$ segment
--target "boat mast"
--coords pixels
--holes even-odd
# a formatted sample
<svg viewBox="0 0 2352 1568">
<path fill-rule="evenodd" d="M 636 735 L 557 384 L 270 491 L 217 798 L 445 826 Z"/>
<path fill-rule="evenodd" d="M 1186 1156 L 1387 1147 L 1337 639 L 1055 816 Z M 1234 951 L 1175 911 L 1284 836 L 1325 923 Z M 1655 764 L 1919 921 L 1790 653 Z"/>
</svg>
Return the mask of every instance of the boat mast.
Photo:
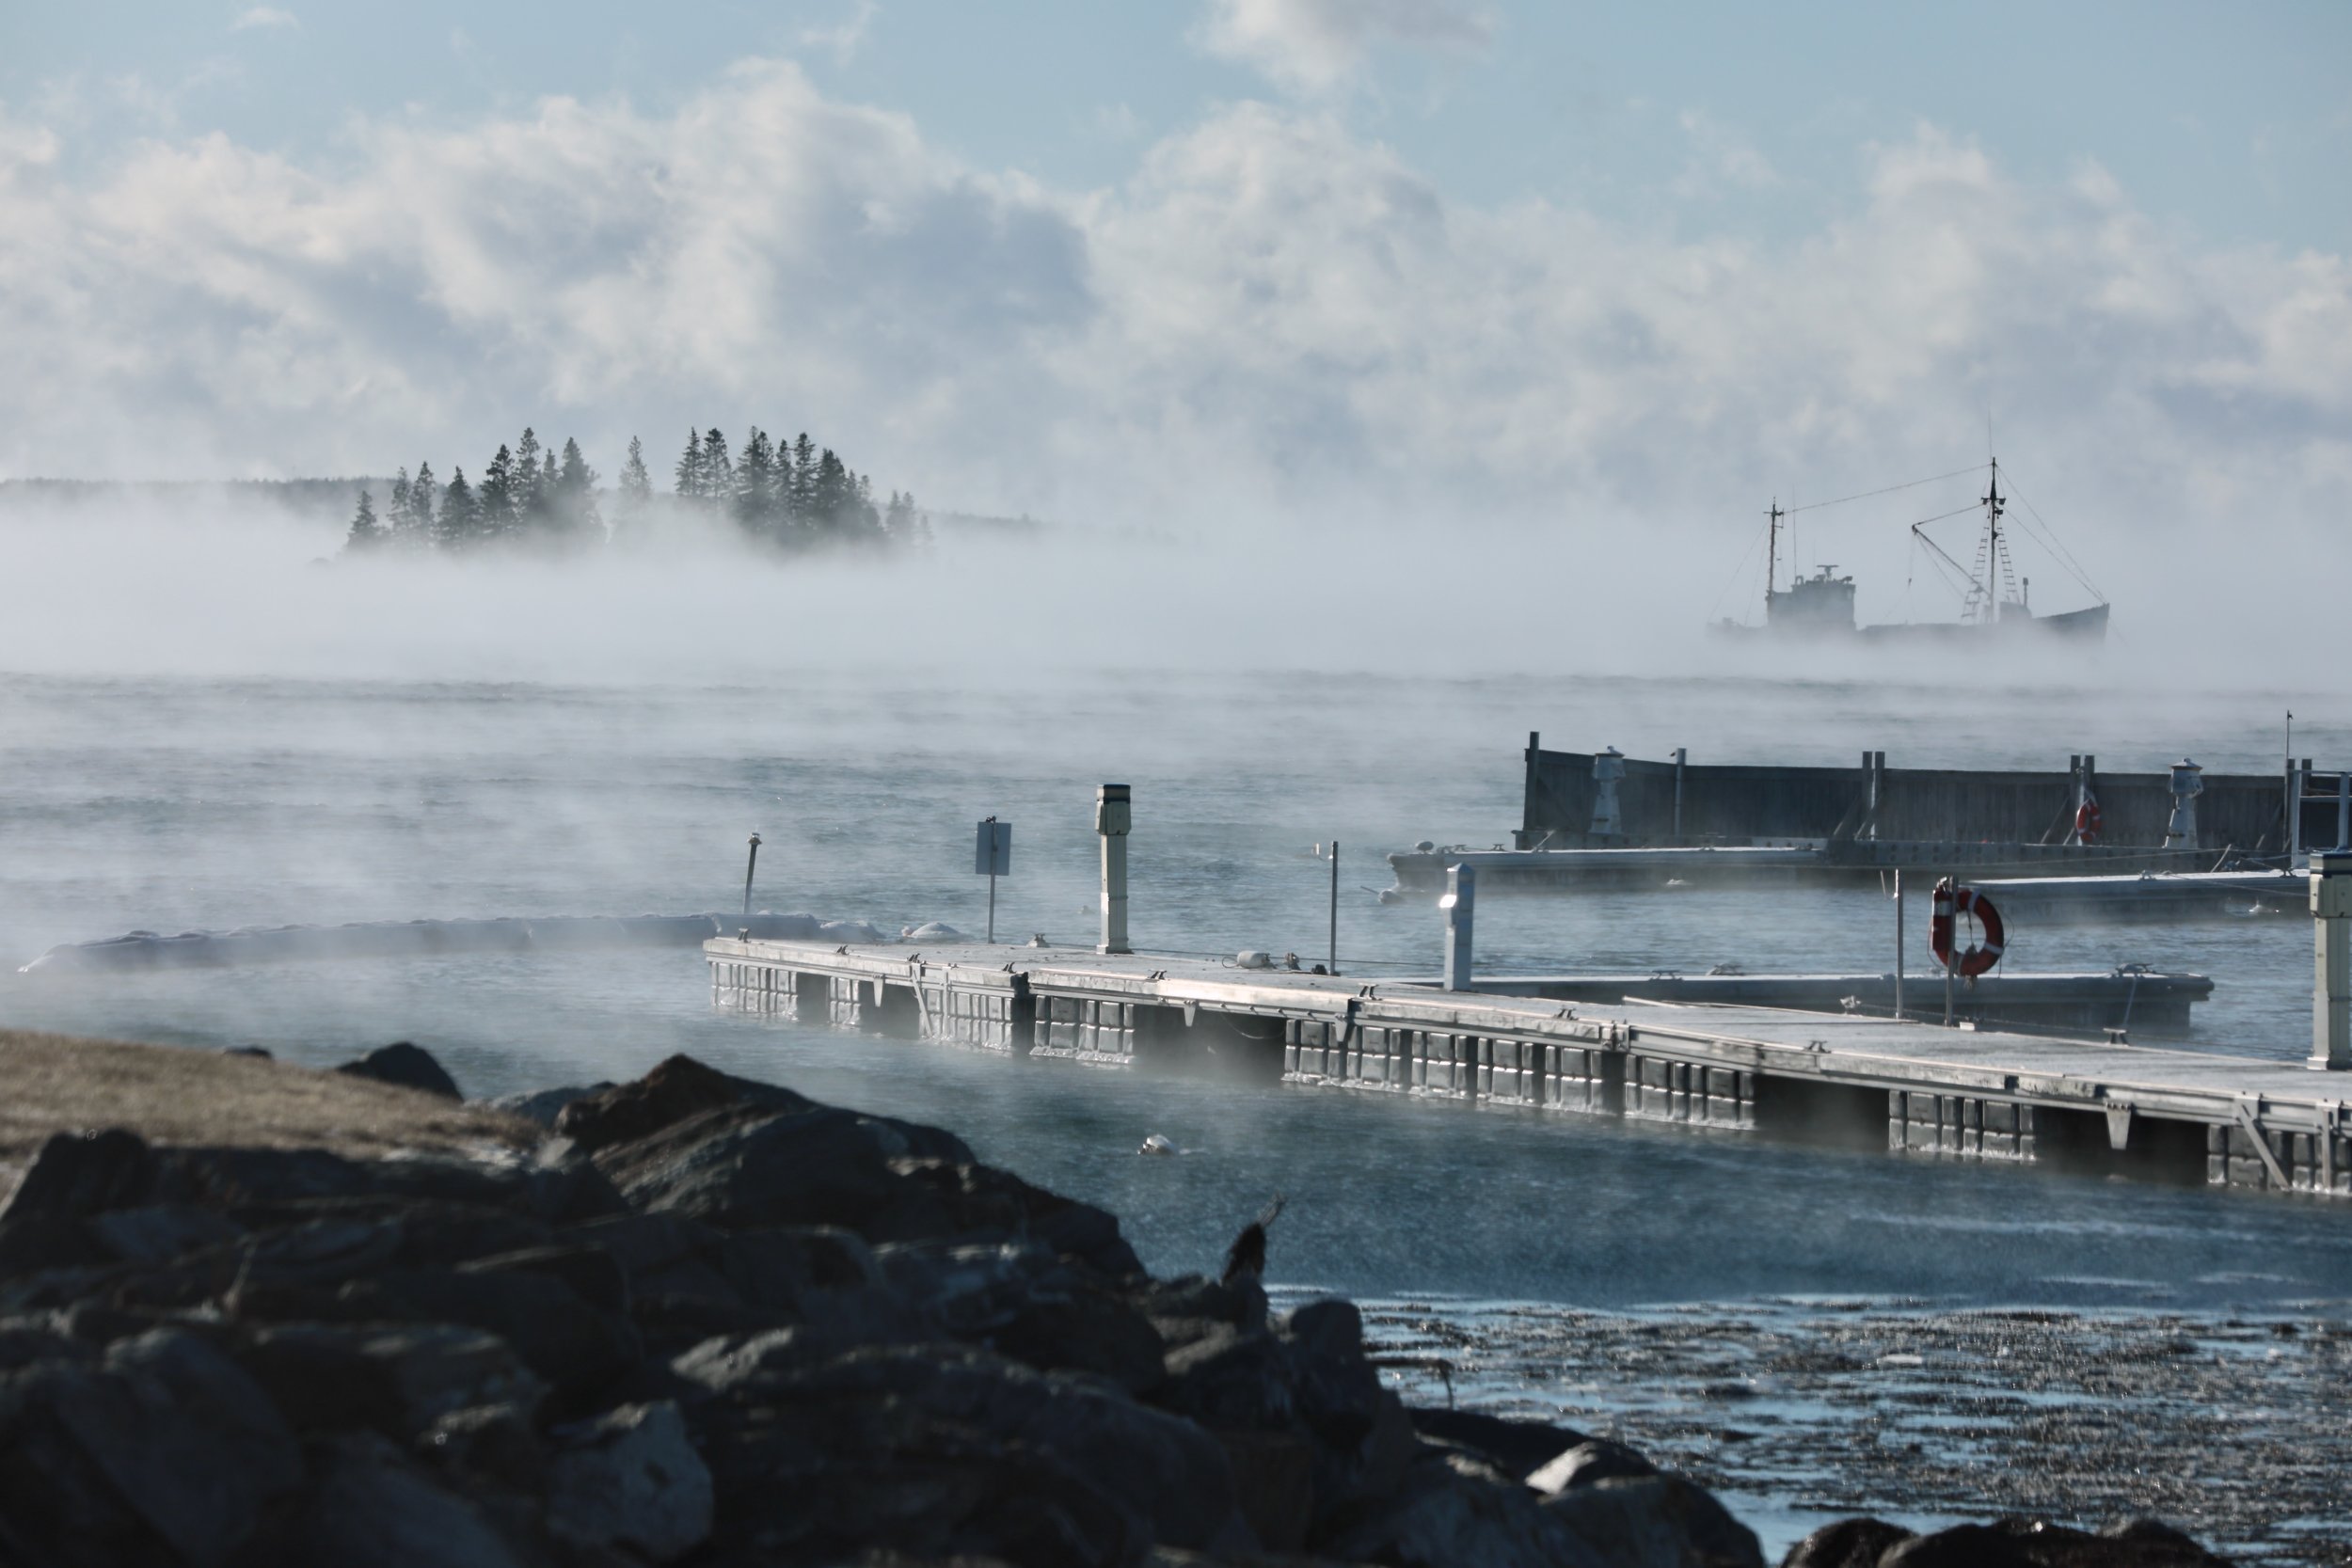
<svg viewBox="0 0 2352 1568">
<path fill-rule="evenodd" d="M 1997 458 L 1992 458 L 1991 463 L 1991 479 L 1986 495 L 1981 499 L 1987 510 L 1987 527 L 1985 554 L 1986 577 L 1980 615 L 1987 621 L 1998 619 L 1997 579 L 2001 540 L 1999 524 L 2006 500 L 1998 492 Z"/>
<path fill-rule="evenodd" d="M 1766 607 L 1769 619 L 1771 602 L 1774 594 L 1776 586 L 1777 539 L 1778 523 L 1787 514 L 1778 507 L 1775 496 L 1768 515 L 1768 567 Z"/>
</svg>

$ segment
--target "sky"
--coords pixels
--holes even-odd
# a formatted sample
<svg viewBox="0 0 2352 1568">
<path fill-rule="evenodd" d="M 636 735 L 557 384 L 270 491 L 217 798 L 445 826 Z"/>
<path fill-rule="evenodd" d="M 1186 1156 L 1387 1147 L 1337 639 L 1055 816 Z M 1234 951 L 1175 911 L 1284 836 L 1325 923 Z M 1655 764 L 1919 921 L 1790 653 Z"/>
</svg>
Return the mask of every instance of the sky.
<svg viewBox="0 0 2352 1568">
<path fill-rule="evenodd" d="M 691 425 L 812 432 L 875 478 L 938 505 L 1140 528 L 1537 530 L 1595 542 L 1680 531 L 1737 546 L 1771 503 L 1836 497 L 1982 462 L 1989 443 L 2085 560 L 2182 550 L 2194 536 L 2258 537 L 2282 561 L 2337 546 L 2352 452 L 2352 8 L 2325 3 L 1586 7 L 1454 0 L 1140 0 L 1116 7 L 868 0 L 776 5 L 242 6 L 100 0 L 0 14 L 0 477 L 287 477 L 479 464 L 524 425 L 578 437 L 609 478 L 632 434 L 662 469 Z M 1807 515 L 1804 559 L 1852 559 L 1902 536 L 1908 493 L 1858 514 Z"/>
</svg>

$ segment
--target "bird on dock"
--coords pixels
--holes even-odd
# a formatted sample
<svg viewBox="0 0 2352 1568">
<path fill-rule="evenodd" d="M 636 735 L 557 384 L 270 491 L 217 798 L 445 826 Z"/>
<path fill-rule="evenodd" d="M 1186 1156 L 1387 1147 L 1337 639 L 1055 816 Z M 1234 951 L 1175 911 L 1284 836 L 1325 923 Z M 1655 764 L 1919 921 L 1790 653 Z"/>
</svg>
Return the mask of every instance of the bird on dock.
<svg viewBox="0 0 2352 1568">
<path fill-rule="evenodd" d="M 1286 1206 L 1286 1198 L 1279 1193 L 1265 1210 L 1240 1232 L 1229 1249 L 1221 1282 L 1227 1284 L 1261 1277 L 1265 1264 L 1267 1229 Z"/>
</svg>

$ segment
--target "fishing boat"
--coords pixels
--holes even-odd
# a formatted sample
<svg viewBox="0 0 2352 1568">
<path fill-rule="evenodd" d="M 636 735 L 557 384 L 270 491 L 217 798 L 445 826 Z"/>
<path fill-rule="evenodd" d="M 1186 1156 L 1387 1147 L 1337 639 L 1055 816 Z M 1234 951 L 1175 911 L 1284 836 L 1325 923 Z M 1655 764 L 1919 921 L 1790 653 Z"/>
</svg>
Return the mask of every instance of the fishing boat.
<svg viewBox="0 0 2352 1568">
<path fill-rule="evenodd" d="M 1855 579 L 1824 563 L 1810 576 L 1793 574 L 1787 589 L 1779 587 L 1778 546 L 1785 521 L 1796 511 L 1811 511 L 1936 482 L 1927 480 L 1786 511 L 1773 502 L 1768 513 L 1765 617 L 1761 626 L 1724 618 L 1712 628 L 1723 634 L 1798 639 L 1860 639 L 1879 644 L 2057 639 L 2078 643 L 2103 642 L 2111 608 L 2043 523 L 2037 539 L 2094 601 L 2088 606 L 2042 615 L 2032 610 L 2030 578 L 2018 576 L 2009 545 L 2008 506 L 1997 459 L 1988 459 L 1986 491 L 1976 502 L 1910 524 L 1915 560 L 1924 559 L 1962 597 L 1959 619 L 1947 622 L 1911 621 L 1862 626 L 1855 618 Z M 1964 567 L 1928 532 L 1931 526 L 1980 509 L 1983 520 L 1972 563 Z M 1936 477 L 1947 481 L 1975 470 L 1967 469 Z"/>
</svg>

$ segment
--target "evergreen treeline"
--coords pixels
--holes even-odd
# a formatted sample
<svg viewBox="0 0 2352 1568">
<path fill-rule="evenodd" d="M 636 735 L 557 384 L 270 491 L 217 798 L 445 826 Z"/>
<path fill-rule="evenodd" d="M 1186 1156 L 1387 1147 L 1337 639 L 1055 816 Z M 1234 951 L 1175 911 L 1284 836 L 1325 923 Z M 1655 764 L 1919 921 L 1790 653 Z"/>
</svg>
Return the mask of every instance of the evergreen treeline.
<svg viewBox="0 0 2352 1568">
<path fill-rule="evenodd" d="M 422 462 L 412 479 L 404 467 L 392 485 L 389 506 L 379 516 L 371 493 L 362 489 L 344 548 L 350 552 L 436 550 L 461 553 L 495 546 L 566 549 L 597 545 L 645 525 L 657 502 L 640 440 L 633 436 L 617 483 L 611 533 L 599 510 L 596 473 L 569 437 L 559 453 L 546 450 L 528 427 L 513 448 L 501 444 L 475 485 L 456 467 L 445 486 Z M 818 449 L 805 433 L 787 446 L 753 426 L 738 457 L 719 428 L 691 432 L 674 467 L 671 503 L 729 519 L 752 538 L 787 548 L 832 545 L 915 545 L 929 542 L 930 527 L 911 495 L 893 491 L 878 509 L 867 476 L 851 471 L 831 449 Z"/>
</svg>

